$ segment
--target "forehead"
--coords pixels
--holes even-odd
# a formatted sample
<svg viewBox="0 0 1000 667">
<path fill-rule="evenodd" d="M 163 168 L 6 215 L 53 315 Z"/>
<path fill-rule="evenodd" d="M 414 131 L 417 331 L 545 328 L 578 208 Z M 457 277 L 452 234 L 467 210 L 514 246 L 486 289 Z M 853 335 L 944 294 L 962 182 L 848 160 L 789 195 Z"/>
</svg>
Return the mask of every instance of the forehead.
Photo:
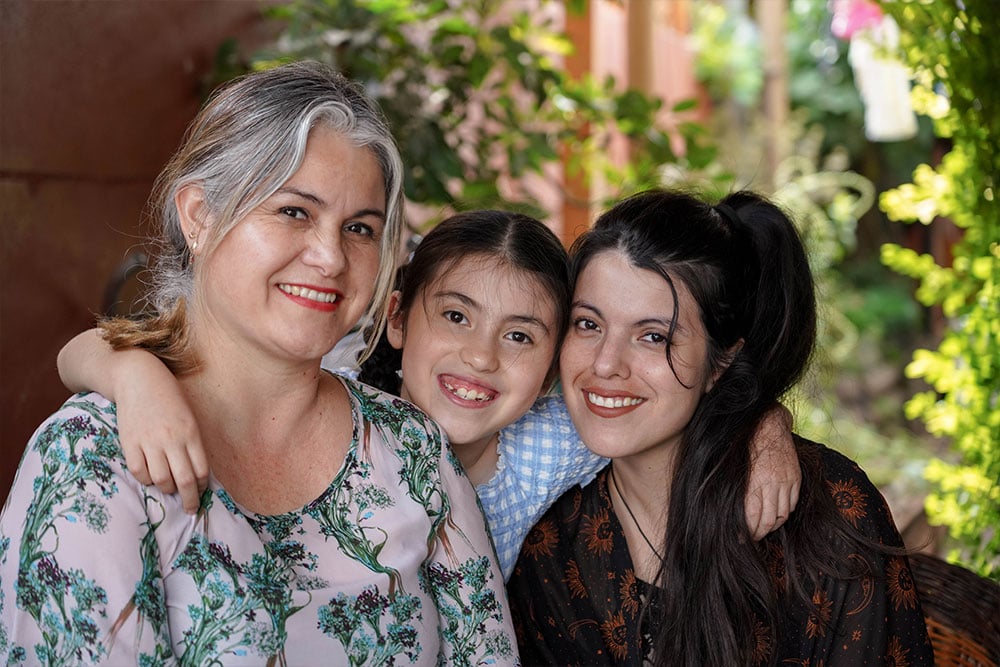
<svg viewBox="0 0 1000 667">
<path fill-rule="evenodd" d="M 308 134 L 302 159 L 299 168 L 299 172 L 309 164 L 321 165 L 330 168 L 342 165 L 341 169 L 335 170 L 351 177 L 351 172 L 345 168 L 356 166 L 364 167 L 364 173 L 355 176 L 369 176 L 373 174 L 381 177 L 382 171 L 373 149 L 369 146 L 358 145 L 349 135 L 335 129 L 324 123 L 320 123 L 312 128 Z"/>
<path fill-rule="evenodd" d="M 595 307 L 607 314 L 615 314 L 638 321 L 650 317 L 665 317 L 672 314 L 675 298 L 671 283 L 676 291 L 679 311 L 683 315 L 696 315 L 698 311 L 697 305 L 685 282 L 675 274 L 668 272 L 671 284 L 659 272 L 634 266 L 625 254 L 617 250 L 608 250 L 595 255 L 580 272 L 574 291 L 574 303 L 583 302 Z"/>
<path fill-rule="evenodd" d="M 482 304 L 499 305 L 506 309 L 515 309 L 519 312 L 537 312 L 541 310 L 553 316 L 556 309 L 553 295 L 541 279 L 532 272 L 515 266 L 501 258 L 484 255 L 468 255 L 444 264 L 423 292 L 428 296 L 444 293 L 461 293 Z"/>
</svg>

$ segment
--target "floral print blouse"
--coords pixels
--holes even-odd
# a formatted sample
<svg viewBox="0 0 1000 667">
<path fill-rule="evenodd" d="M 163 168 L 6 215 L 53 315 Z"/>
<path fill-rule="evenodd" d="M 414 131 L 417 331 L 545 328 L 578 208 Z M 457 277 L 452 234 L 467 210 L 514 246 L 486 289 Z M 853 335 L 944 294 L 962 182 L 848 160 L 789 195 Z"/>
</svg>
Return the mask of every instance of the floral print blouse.
<svg viewBox="0 0 1000 667">
<path fill-rule="evenodd" d="M 609 498 L 606 469 L 588 487 L 569 490 L 539 521 L 528 535 L 507 588 L 524 665 L 641 665 L 649 661 L 649 637 L 655 630 L 657 609 L 640 616 L 650 585 L 636 578 L 623 531 Z M 932 649 L 927 636 L 924 619 L 905 556 L 876 557 L 871 576 L 848 580 L 821 577 L 822 585 L 813 592 L 811 607 L 797 602 L 784 605 L 776 646 L 770 646 L 767 633 L 761 633 L 753 656 L 758 664 L 798 665 L 814 667 L 888 665 L 915 667 L 933 665 Z M 864 534 L 895 547 L 902 543 L 883 497 L 854 462 L 828 448 L 807 442 L 820 449 L 827 487 L 843 516 Z M 777 541 L 764 540 L 769 566 L 778 588 L 785 582 L 783 555 Z M 639 628 L 640 618 L 650 621 Z"/>
<path fill-rule="evenodd" d="M 420 665 L 517 664 L 517 653 L 499 569 L 476 495 L 434 422 L 408 403 L 345 378 L 353 409 L 354 437 L 343 466 L 322 495 L 298 511 L 267 517 L 243 509 L 213 479 L 196 516 L 185 514 L 178 498 L 142 485 L 127 472 L 117 437 L 114 405 L 98 394 L 76 395 L 38 429 L 28 445 L 0 521 L 0 656 L 5 664 L 87 665 Z"/>
</svg>

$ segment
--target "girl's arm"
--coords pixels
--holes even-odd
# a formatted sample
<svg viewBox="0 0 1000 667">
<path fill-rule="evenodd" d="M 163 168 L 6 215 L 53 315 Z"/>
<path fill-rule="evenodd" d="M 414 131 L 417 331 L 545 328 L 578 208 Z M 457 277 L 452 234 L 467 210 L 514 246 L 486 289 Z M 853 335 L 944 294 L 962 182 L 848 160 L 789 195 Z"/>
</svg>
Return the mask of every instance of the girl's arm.
<svg viewBox="0 0 1000 667">
<path fill-rule="evenodd" d="M 764 417 L 754 436 L 751 467 L 745 502 L 746 521 L 754 540 L 759 540 L 783 524 L 795 508 L 798 501 L 801 479 L 801 472 L 791 430 L 792 420 L 790 412 L 780 404 Z"/>
<path fill-rule="evenodd" d="M 101 337 L 99 330 L 93 329 L 78 335 L 62 348 L 57 361 L 60 377 L 67 388 L 75 392 L 91 390 L 96 391 L 117 404 L 119 438 L 129 471 L 143 484 L 154 484 L 164 493 L 180 493 L 185 510 L 192 514 L 197 510 L 201 493 L 207 486 L 209 469 L 197 422 L 176 379 L 163 363 L 150 352 L 138 349 L 114 351 Z"/>
</svg>

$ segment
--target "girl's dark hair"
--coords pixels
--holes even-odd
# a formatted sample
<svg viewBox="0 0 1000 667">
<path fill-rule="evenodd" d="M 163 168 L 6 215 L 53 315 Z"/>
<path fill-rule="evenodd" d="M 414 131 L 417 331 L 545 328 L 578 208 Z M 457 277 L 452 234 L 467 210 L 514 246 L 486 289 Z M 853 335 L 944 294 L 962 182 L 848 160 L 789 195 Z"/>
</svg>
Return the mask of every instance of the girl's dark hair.
<svg viewBox="0 0 1000 667">
<path fill-rule="evenodd" d="M 799 456 L 803 472 L 802 492 L 796 513 L 776 534 L 759 544 L 753 541 L 745 520 L 744 502 L 751 463 L 751 442 L 761 419 L 804 373 L 816 338 L 816 310 L 813 281 L 805 252 L 793 223 L 778 207 L 750 191 L 731 194 L 715 207 L 683 192 L 650 191 L 630 197 L 603 214 L 571 250 L 573 280 L 598 253 L 622 251 L 633 265 L 661 275 L 674 294 L 674 319 L 668 334 L 667 357 L 672 369 L 670 346 L 678 313 L 676 281 L 686 286 L 697 303 L 708 340 L 708 361 L 713 371 L 726 368 L 700 402 L 685 432 L 674 462 L 663 561 L 644 614 L 655 613 L 652 654 L 658 665 L 752 665 L 756 618 L 763 617 L 775 646 L 780 595 L 765 564 L 765 547 L 784 549 L 788 592 L 810 605 L 801 573 L 834 572 L 848 575 L 853 571 L 830 544 L 831 539 L 859 540 L 840 516 L 822 482 L 817 457 L 803 449 Z M 817 521 L 834 532 L 816 530 Z"/>
<path fill-rule="evenodd" d="M 569 260 L 565 249 L 554 233 L 538 220 L 522 214 L 495 210 L 475 210 L 456 214 L 439 223 L 420 241 L 407 265 L 397 275 L 399 295 L 398 308 L 404 318 L 426 287 L 451 270 L 462 260 L 479 257 L 498 262 L 527 273 L 538 281 L 553 304 L 556 314 L 556 344 L 560 344 L 568 323 L 571 292 L 569 284 Z M 402 351 L 392 348 L 384 334 L 373 353 L 361 366 L 360 380 L 394 394 L 399 395 L 401 382 L 397 372 L 401 367 Z M 556 376 L 558 357 L 556 353 L 549 368 L 547 384 Z"/>
</svg>

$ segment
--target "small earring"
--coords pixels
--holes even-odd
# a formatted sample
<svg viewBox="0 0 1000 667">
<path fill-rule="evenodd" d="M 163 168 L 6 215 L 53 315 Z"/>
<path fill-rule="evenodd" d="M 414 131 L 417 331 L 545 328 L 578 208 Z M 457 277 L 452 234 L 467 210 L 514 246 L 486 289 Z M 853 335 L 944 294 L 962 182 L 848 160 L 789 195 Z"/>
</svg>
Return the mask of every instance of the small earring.
<svg viewBox="0 0 1000 667">
<path fill-rule="evenodd" d="M 191 247 L 191 252 L 196 251 L 198 246 L 198 242 L 196 237 L 197 235 L 195 231 L 193 231 L 188 234 L 188 237 L 192 240 Z"/>
</svg>

